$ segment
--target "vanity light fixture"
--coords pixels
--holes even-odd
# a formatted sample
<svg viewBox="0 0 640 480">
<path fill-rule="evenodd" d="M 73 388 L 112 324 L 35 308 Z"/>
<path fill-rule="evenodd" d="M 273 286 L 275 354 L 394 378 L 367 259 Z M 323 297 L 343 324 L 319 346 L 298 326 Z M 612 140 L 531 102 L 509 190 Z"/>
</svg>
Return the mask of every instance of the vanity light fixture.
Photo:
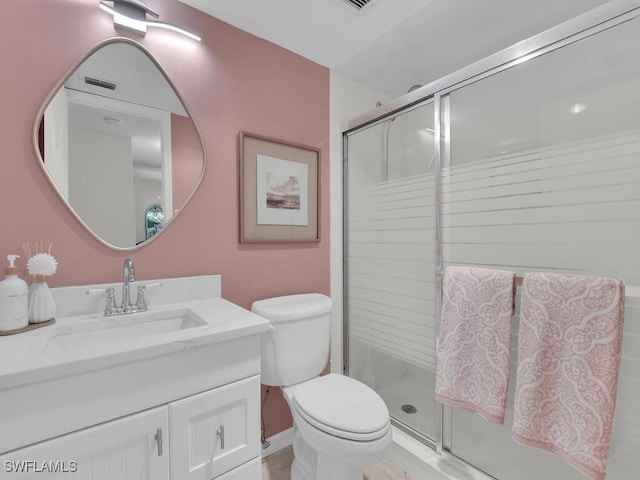
<svg viewBox="0 0 640 480">
<path fill-rule="evenodd" d="M 152 27 L 168 29 L 182 34 L 197 41 L 201 41 L 201 37 L 186 30 L 176 25 L 157 20 L 147 20 L 147 14 L 157 19 L 160 15 L 138 0 L 105 0 L 99 2 L 99 7 L 103 10 L 113 15 L 114 25 L 122 27 L 140 34 L 145 35 L 148 27 Z M 113 2 L 113 6 L 108 5 L 106 2 Z"/>
</svg>

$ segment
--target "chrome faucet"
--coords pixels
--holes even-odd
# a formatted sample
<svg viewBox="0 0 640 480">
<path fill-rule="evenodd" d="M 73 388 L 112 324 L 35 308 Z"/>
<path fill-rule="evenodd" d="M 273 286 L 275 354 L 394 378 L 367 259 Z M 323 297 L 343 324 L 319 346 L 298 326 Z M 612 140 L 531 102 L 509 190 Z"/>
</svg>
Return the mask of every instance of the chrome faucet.
<svg viewBox="0 0 640 480">
<path fill-rule="evenodd" d="M 87 290 L 86 294 L 93 294 L 106 293 L 107 295 L 104 316 L 112 316 L 146 311 L 148 308 L 145 297 L 145 290 L 149 288 L 162 286 L 162 282 L 157 282 L 137 285 L 137 293 L 136 304 L 131 304 L 130 283 L 135 281 L 135 272 L 132 258 L 126 258 L 123 265 L 122 304 L 118 308 L 115 298 L 115 289 L 112 285 L 105 288 L 96 288 Z"/>
<path fill-rule="evenodd" d="M 122 285 L 123 293 L 122 305 L 121 307 L 123 312 L 129 312 L 135 309 L 131 302 L 130 293 L 130 282 L 135 282 L 135 274 L 133 262 L 131 257 L 125 259 L 123 267 L 123 287 Z"/>
</svg>

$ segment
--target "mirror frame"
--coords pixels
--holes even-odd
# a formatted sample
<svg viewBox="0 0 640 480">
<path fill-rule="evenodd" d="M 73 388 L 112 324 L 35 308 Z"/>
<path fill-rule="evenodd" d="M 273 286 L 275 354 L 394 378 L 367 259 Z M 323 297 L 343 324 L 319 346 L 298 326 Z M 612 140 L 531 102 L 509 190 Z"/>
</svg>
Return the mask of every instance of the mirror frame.
<svg viewBox="0 0 640 480">
<path fill-rule="evenodd" d="M 45 98 L 37 113 L 33 130 L 33 145 L 37 160 L 47 180 L 69 211 L 89 234 L 103 245 L 117 251 L 132 251 L 145 247 L 163 234 L 165 230 L 172 226 L 175 220 L 189 203 L 202 183 L 207 167 L 207 160 L 205 143 L 199 127 L 193 115 L 176 86 L 160 63 L 151 53 L 148 49 L 138 42 L 126 37 L 112 37 L 99 43 L 90 49 L 77 60 L 72 65 Z M 74 73 L 89 57 L 102 48 L 113 43 L 126 43 L 139 49 L 153 62 L 175 93 L 193 123 L 202 148 L 202 170 L 192 190 L 178 210 L 157 234 L 139 244 L 128 247 L 121 247 L 113 245 L 99 237 L 84 221 L 75 211 L 60 191 L 45 166 L 45 161 L 40 152 L 39 137 L 40 125 L 44 117 L 45 111 L 57 93 Z"/>
</svg>

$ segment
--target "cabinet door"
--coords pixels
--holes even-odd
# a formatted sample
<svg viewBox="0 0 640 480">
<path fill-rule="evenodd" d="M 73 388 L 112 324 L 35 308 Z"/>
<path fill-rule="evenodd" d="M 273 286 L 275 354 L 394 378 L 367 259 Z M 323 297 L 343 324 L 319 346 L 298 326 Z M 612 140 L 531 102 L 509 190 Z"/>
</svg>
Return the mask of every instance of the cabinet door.
<svg viewBox="0 0 640 480">
<path fill-rule="evenodd" d="M 15 480 L 59 480 L 63 479 L 86 480 L 169 480 L 169 468 L 168 414 L 167 407 L 163 406 L 86 429 L 4 454 L 0 458 L 0 478 Z M 158 439 L 162 439 L 161 450 Z"/>
<path fill-rule="evenodd" d="M 250 460 L 260 456 L 260 390 L 259 375 L 175 402 L 169 403 L 169 409 L 172 451 L 171 456 L 171 468 L 172 478 L 183 480 L 211 480 L 241 465 Z"/>
</svg>

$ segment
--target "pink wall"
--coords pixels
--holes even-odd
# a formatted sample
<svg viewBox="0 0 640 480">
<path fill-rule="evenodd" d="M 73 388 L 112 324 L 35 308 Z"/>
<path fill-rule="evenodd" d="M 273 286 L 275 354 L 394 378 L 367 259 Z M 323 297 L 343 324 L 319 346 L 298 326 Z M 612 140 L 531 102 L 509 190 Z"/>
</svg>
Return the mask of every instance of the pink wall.
<svg viewBox="0 0 640 480">
<path fill-rule="evenodd" d="M 20 253 L 23 241 L 51 243 L 60 267 L 48 284 L 58 286 L 120 281 L 125 252 L 114 251 L 100 244 L 80 226 L 48 183 L 35 157 L 33 146 L 33 128 L 37 111 L 53 87 L 79 57 L 100 41 L 115 36 L 129 36 L 144 45 L 164 67 L 183 96 L 204 137 L 208 166 L 201 187 L 185 210 L 156 240 L 132 254 L 138 280 L 212 273 L 222 273 L 224 297 L 248 309 L 254 300 L 278 295 L 305 292 L 329 293 L 329 71 L 321 66 L 203 14 L 175 0 L 147 0 L 147 4 L 160 13 L 160 17 L 203 35 L 201 44 L 168 32 L 151 29 L 145 38 L 114 29 L 110 16 L 98 8 L 98 0 L 2 0 L 0 19 L 0 57 L 2 64 L 0 99 L 0 255 Z M 320 148 L 320 196 L 321 240 L 320 244 L 246 245 L 238 244 L 238 131 L 244 130 Z M 288 410 L 279 393 L 273 390 L 266 406 L 265 418 L 268 437 L 291 425 Z"/>
</svg>

